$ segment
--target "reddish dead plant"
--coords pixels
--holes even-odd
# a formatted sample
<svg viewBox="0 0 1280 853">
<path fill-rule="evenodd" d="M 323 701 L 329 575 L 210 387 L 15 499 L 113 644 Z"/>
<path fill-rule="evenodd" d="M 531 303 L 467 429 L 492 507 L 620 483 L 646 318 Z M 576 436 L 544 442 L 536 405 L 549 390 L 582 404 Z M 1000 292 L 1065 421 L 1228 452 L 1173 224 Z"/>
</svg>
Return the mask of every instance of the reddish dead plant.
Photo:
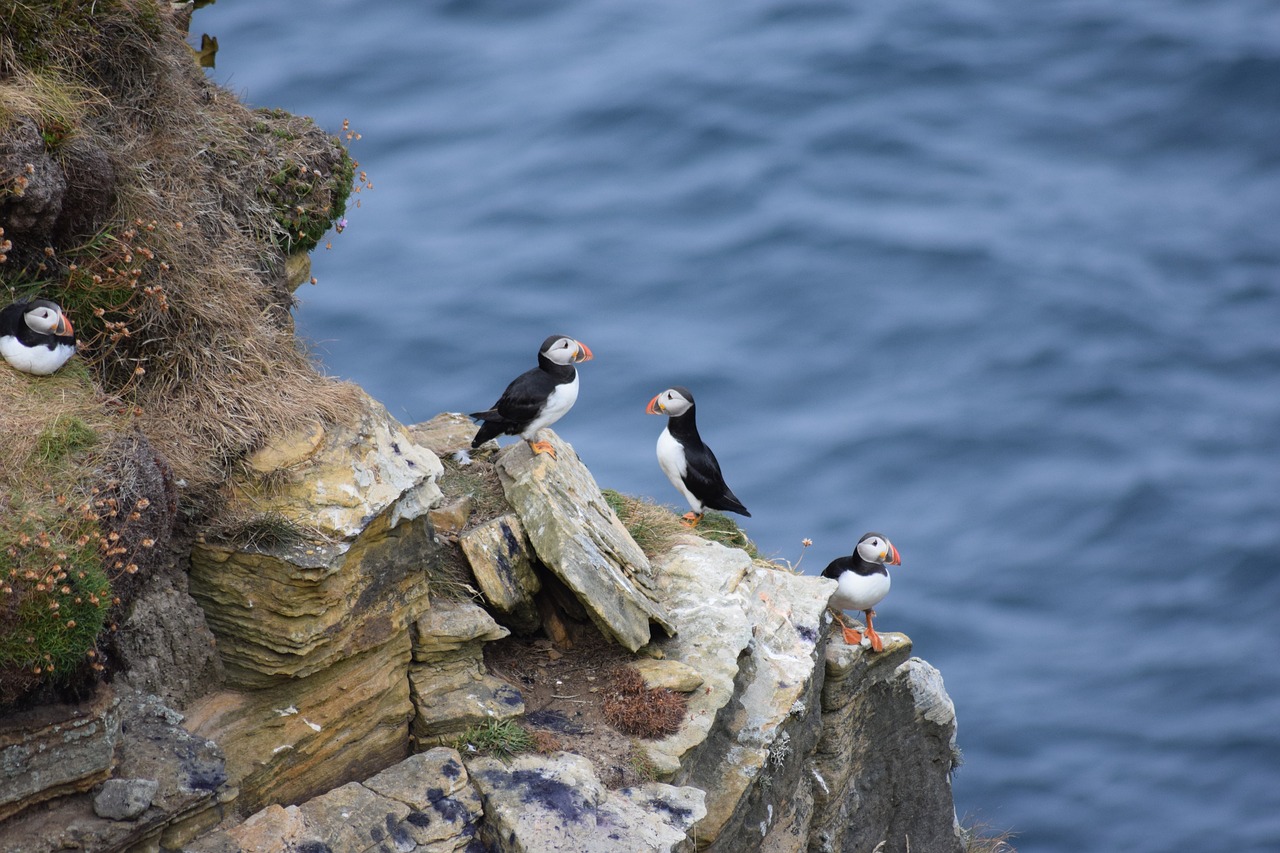
<svg viewBox="0 0 1280 853">
<path fill-rule="evenodd" d="M 612 673 L 612 685 L 604 697 L 603 712 L 610 725 L 627 734 L 643 738 L 655 738 L 668 736 L 678 731 L 682 724 L 687 704 L 686 696 L 664 688 L 647 688 L 641 675 L 633 668 L 624 665 Z"/>
</svg>

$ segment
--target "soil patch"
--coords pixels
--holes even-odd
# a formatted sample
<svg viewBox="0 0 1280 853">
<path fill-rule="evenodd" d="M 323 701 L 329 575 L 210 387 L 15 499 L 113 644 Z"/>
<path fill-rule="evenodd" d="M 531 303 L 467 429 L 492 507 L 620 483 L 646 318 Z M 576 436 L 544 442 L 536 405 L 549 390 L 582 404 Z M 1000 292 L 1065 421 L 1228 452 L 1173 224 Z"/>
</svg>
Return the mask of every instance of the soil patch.
<svg viewBox="0 0 1280 853">
<path fill-rule="evenodd" d="M 522 722 L 533 733 L 540 752 L 565 750 L 590 758 L 601 781 L 612 789 L 653 781 L 652 771 L 641 758 L 634 739 L 610 727 L 604 716 L 604 700 L 613 682 L 613 671 L 634 659 L 629 652 L 604 638 L 592 625 L 576 626 L 572 647 L 557 647 L 550 639 L 511 637 L 485 645 L 485 659 L 490 671 L 521 691 L 528 710 Z"/>
</svg>

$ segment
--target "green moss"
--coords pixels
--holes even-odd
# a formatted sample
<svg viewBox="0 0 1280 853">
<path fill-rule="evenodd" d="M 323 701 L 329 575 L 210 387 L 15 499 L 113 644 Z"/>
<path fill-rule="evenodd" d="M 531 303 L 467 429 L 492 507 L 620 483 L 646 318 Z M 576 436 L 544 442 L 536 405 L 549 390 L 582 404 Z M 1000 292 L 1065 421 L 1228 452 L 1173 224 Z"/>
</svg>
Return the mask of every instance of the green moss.
<svg viewBox="0 0 1280 853">
<path fill-rule="evenodd" d="M 267 177 L 259 191 L 260 196 L 276 211 L 276 222 L 281 227 L 275 242 L 287 253 L 311 251 L 345 212 L 348 199 L 353 189 L 356 164 L 336 137 L 326 136 L 327 143 L 321 151 L 314 148 L 315 126 L 311 119 L 299 119 L 279 110 L 257 110 L 262 119 L 250 126 L 251 133 L 267 137 L 271 145 L 278 147 L 276 171 Z"/>
<path fill-rule="evenodd" d="M 702 537 L 732 547 L 742 549 L 753 559 L 761 558 L 759 552 L 755 545 L 733 519 L 719 512 L 709 510 L 704 515 L 703 519 L 693 531 Z"/>
</svg>

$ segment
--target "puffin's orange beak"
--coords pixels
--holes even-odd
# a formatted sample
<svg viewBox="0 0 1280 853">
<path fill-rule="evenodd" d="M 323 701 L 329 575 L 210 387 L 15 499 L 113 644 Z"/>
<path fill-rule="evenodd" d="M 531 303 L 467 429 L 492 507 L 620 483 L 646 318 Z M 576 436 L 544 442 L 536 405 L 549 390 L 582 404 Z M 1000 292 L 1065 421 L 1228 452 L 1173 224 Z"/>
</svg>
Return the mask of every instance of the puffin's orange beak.
<svg viewBox="0 0 1280 853">
<path fill-rule="evenodd" d="M 658 400 L 661 395 L 660 393 L 653 398 L 649 402 L 646 409 L 646 413 L 656 415 L 663 414 L 658 404 Z"/>
<path fill-rule="evenodd" d="M 574 360 L 576 362 L 581 362 L 593 359 L 593 354 L 589 348 L 583 342 L 576 341 L 579 350 Z"/>
<path fill-rule="evenodd" d="M 886 543 L 889 545 L 890 559 L 886 560 L 887 564 L 896 566 L 901 564 L 900 556 L 898 550 L 890 543 Z"/>
<path fill-rule="evenodd" d="M 73 334 L 73 327 L 71 321 L 67 318 L 65 314 L 60 314 L 58 323 L 54 328 L 55 334 L 61 336 L 68 336 Z"/>
</svg>

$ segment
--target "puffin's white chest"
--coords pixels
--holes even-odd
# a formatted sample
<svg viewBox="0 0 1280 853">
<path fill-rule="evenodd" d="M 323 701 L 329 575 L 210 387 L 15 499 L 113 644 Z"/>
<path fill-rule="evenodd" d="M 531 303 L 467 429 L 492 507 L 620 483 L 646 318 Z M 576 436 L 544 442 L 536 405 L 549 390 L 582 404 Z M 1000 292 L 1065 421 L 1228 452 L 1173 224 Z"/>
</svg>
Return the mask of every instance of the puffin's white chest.
<svg viewBox="0 0 1280 853">
<path fill-rule="evenodd" d="M 874 608 L 886 595 L 890 588 L 891 580 L 888 574 L 874 574 L 867 576 L 859 575 L 852 571 L 845 571 L 839 577 L 837 590 L 829 602 L 839 610 L 866 610 Z"/>
<path fill-rule="evenodd" d="M 527 440 L 533 440 L 540 429 L 551 425 L 563 417 L 574 405 L 578 396 L 579 388 L 579 380 L 576 372 L 571 382 L 556 386 L 548 397 L 540 413 L 529 424 L 520 435 Z"/>
<path fill-rule="evenodd" d="M 664 428 L 657 441 L 656 451 L 659 464 L 664 473 L 672 484 L 686 499 L 693 511 L 702 512 L 702 503 L 686 487 L 683 479 L 688 467 L 684 447 Z"/>
<path fill-rule="evenodd" d="M 52 349 L 44 346 L 26 347 L 15 335 L 0 336 L 0 354 L 17 369 L 31 374 L 42 375 L 51 374 L 60 368 L 75 352 L 75 346 L 59 344 Z"/>
</svg>

